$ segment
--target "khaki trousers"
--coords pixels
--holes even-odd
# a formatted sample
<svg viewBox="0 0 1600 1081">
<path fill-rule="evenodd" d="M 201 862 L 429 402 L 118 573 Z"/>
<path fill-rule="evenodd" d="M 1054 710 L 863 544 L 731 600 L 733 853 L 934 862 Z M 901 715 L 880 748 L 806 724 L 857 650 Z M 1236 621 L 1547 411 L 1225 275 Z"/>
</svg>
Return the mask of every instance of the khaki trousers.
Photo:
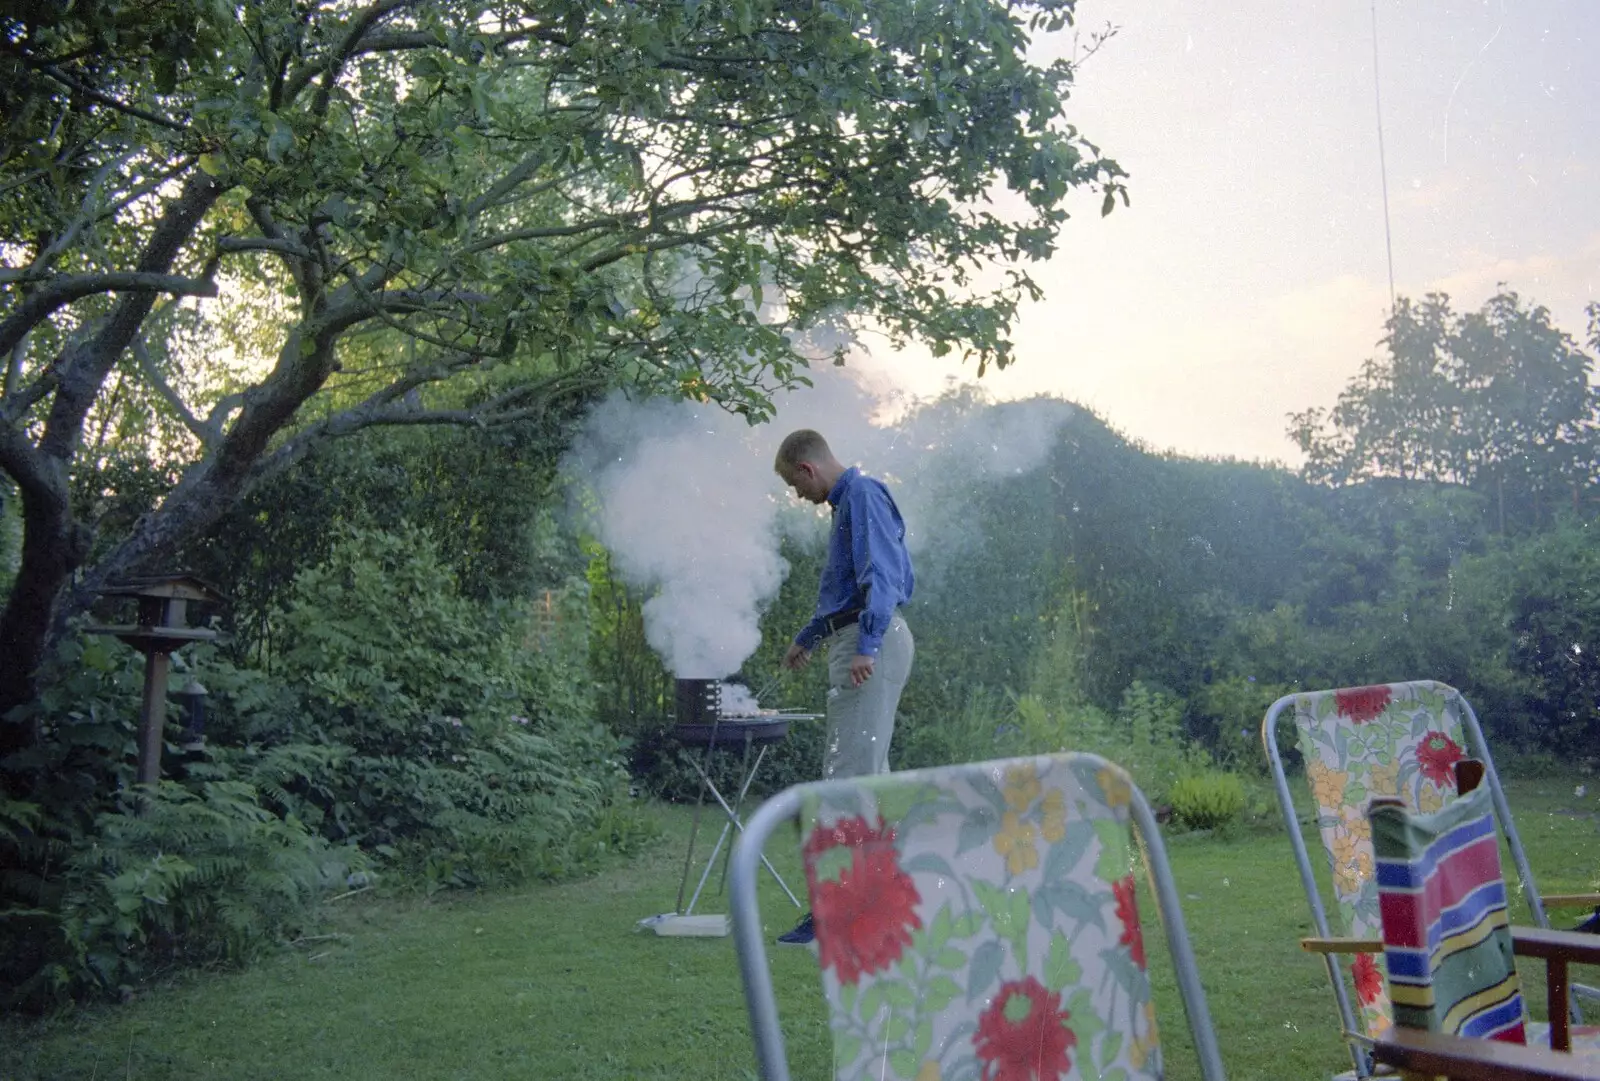
<svg viewBox="0 0 1600 1081">
<path fill-rule="evenodd" d="M 889 773 L 889 754 L 897 707 L 914 659 L 914 638 L 902 617 L 897 612 L 885 634 L 871 677 L 859 687 L 852 686 L 848 664 L 856 654 L 860 633 L 859 624 L 846 627 L 830 637 L 828 647 L 827 739 L 822 770 L 822 779 Z"/>
</svg>

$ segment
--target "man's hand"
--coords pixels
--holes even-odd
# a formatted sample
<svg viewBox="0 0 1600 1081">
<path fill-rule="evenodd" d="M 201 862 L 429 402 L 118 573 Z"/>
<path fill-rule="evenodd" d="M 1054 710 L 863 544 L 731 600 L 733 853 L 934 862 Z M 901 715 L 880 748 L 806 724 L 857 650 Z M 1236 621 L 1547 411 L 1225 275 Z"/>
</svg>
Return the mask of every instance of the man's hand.
<svg viewBox="0 0 1600 1081">
<path fill-rule="evenodd" d="M 782 666 L 788 670 L 795 671 L 803 669 L 809 661 L 811 653 L 796 643 L 791 643 L 782 661 Z"/>
<path fill-rule="evenodd" d="M 872 675 L 876 659 L 872 656 L 857 653 L 851 660 L 849 666 L 849 673 L 854 687 L 860 687 Z"/>
</svg>

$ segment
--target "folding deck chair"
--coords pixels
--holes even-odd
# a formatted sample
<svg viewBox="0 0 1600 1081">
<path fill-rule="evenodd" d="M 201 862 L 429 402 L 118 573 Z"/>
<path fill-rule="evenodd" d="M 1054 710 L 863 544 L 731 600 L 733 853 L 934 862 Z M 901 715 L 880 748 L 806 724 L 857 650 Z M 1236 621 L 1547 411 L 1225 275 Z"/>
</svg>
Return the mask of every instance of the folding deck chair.
<svg viewBox="0 0 1600 1081">
<path fill-rule="evenodd" d="M 749 821 L 733 852 L 730 911 L 763 1081 L 787 1081 L 789 1073 L 755 891 L 764 845 L 781 824 L 798 820 L 824 990 L 830 1012 L 836 1080 L 969 1081 L 1000 1078 L 1116 1077 L 1136 1081 L 1162 1077 L 1162 1058 L 1135 898 L 1130 820 L 1138 829 L 1204 1079 L 1222 1081 L 1222 1066 L 1161 839 L 1147 801 L 1120 768 L 1092 754 L 1062 754 L 821 782 L 794 787 L 770 799 Z"/>
<path fill-rule="evenodd" d="M 1595 905 L 1600 894 L 1540 897 L 1474 711 L 1454 687 L 1429 680 L 1287 695 L 1271 705 L 1263 721 L 1262 738 L 1317 936 L 1301 944 L 1325 959 L 1344 1034 L 1349 1042 L 1355 1077 L 1366 1078 L 1373 1072 L 1367 1044 L 1390 1031 L 1393 1021 L 1381 974 L 1371 952 L 1358 952 L 1350 968 L 1357 1005 L 1353 1005 L 1336 956 L 1352 952 L 1352 940 L 1373 949 L 1379 938 L 1379 907 L 1370 828 L 1364 811 L 1372 797 L 1394 797 L 1410 810 L 1428 812 L 1439 809 L 1454 790 L 1453 764 L 1469 755 L 1484 762 L 1485 782 L 1536 927 L 1549 928 L 1545 904 Z M 1335 908 L 1345 938 L 1335 939 L 1303 840 L 1277 743 L 1277 724 L 1287 715 L 1293 722 L 1316 807 L 1317 824 L 1330 865 Z M 1576 993 L 1600 998 L 1590 987 L 1574 987 Z"/>
<path fill-rule="evenodd" d="M 1582 933 L 1510 927 L 1493 810 L 1488 790 L 1480 785 L 1484 764 L 1469 758 L 1455 765 L 1458 795 L 1433 814 L 1414 814 L 1396 797 L 1379 797 L 1369 804 L 1388 990 L 1396 1027 L 1373 1043 L 1374 1061 L 1424 1075 L 1560 1078 L 1600 1078 L 1600 1028 L 1568 1029 L 1567 966 L 1573 962 L 1600 964 L 1600 938 Z M 1517 954 L 1545 958 L 1552 1024 L 1536 1028 L 1527 1017 L 1514 958 Z"/>
</svg>

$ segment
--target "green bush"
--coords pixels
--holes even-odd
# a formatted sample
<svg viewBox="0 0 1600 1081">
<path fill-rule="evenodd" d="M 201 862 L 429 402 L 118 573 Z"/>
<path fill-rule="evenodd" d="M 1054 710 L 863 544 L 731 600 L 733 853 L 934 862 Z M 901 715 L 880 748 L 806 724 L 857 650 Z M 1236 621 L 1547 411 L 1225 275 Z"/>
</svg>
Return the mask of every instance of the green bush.
<svg viewBox="0 0 1600 1081">
<path fill-rule="evenodd" d="M 1204 749 L 1190 742 L 1183 733 L 1181 699 L 1135 681 L 1125 692 L 1115 715 L 1088 704 L 1069 703 L 1052 708 L 1037 696 L 1027 695 L 1016 698 L 1014 727 L 1007 730 L 1005 741 L 1006 754 L 1032 754 L 1074 751 L 1096 753 L 1124 767 L 1150 800 L 1162 801 L 1179 777 L 1211 767 L 1211 759 Z"/>
<path fill-rule="evenodd" d="M 1231 676 L 1205 684 L 1192 699 L 1203 734 L 1219 763 L 1234 771 L 1250 775 L 1266 776 L 1269 766 L 1261 737 L 1262 725 L 1267 710 L 1273 702 L 1291 691 L 1287 685 L 1258 681 L 1252 677 Z M 1287 718 L 1278 727 L 1280 755 L 1292 748 L 1292 727 Z"/>
<path fill-rule="evenodd" d="M 1244 786 L 1238 776 L 1231 773 L 1211 771 L 1182 777 L 1168 789 L 1166 798 L 1172 809 L 1172 816 L 1179 824 L 1191 829 L 1216 829 L 1236 820 L 1244 812 L 1247 802 Z"/>
<path fill-rule="evenodd" d="M 896 769 L 930 767 L 962 762 L 981 761 L 1021 752 L 1011 750 L 1016 746 L 1017 708 L 1015 701 L 1001 692 L 978 686 L 969 691 L 960 709 L 947 714 L 901 716 L 898 720 L 891 760 Z"/>
<path fill-rule="evenodd" d="M 175 963 L 242 962 L 301 928 L 322 893 L 367 872 L 367 858 L 356 848 L 330 845 L 293 818 L 281 818 L 260 804 L 252 787 L 238 782 L 204 783 L 196 791 L 165 781 L 152 791 L 128 796 L 124 809 L 101 812 L 83 836 L 52 839 L 37 806 L 12 803 L 0 810 L 0 844 L 7 856 L 32 855 L 18 873 L 40 868 L 45 847 L 61 862 L 55 872 L 33 873 L 32 906 L 25 906 L 11 889 L 4 909 L 5 981 L 7 1005 L 37 1004 L 90 991 L 123 992 L 158 969 Z"/>
<path fill-rule="evenodd" d="M 7 794 L 0 814 L 0 983 L 14 1002 L 126 987 L 163 965 L 242 960 L 299 926 L 317 895 L 372 857 L 430 889 L 563 876 L 589 869 L 601 853 L 635 847 L 652 836 L 646 818 L 628 801 L 618 742 L 595 723 L 587 665 L 588 598 L 579 582 L 538 609 L 467 601 L 423 532 L 346 531 L 333 543 L 329 560 L 304 572 L 278 616 L 265 668 L 243 668 L 214 647 L 189 647 L 174 665 L 199 677 L 211 694 L 205 749 L 181 752 L 169 742 L 164 781 L 156 795 L 134 794 L 133 761 L 143 658 L 110 638 L 69 637 L 45 674 L 40 695 L 21 716 L 42 738 L 0 764 Z"/>
<path fill-rule="evenodd" d="M 466 885 L 514 879 L 525 873 L 555 873 L 570 861 L 565 853 L 569 840 L 583 836 L 625 788 L 619 745 L 593 721 L 592 683 L 587 678 L 588 602 L 586 585 L 576 581 L 537 612 L 511 604 L 485 605 L 464 597 L 428 533 L 410 527 L 391 532 L 348 527 L 335 542 L 326 561 L 299 574 L 271 633 L 273 676 L 300 689 L 303 705 L 284 737 L 337 750 L 339 756 L 283 780 L 280 797 L 327 834 L 400 855 L 435 883 Z M 241 733 L 263 729 L 236 698 Z M 244 684 L 251 702 L 261 693 Z"/>
</svg>

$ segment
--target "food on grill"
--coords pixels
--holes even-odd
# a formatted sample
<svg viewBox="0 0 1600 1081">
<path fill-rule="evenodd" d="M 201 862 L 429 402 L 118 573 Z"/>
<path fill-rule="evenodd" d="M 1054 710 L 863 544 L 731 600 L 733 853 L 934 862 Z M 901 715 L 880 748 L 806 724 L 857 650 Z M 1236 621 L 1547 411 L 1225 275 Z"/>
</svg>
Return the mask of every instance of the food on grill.
<svg viewBox="0 0 1600 1081">
<path fill-rule="evenodd" d="M 740 709 L 736 707 L 722 712 L 721 716 L 726 719 L 750 718 L 763 717 L 778 717 L 780 710 L 759 708 L 755 709 Z"/>
</svg>

